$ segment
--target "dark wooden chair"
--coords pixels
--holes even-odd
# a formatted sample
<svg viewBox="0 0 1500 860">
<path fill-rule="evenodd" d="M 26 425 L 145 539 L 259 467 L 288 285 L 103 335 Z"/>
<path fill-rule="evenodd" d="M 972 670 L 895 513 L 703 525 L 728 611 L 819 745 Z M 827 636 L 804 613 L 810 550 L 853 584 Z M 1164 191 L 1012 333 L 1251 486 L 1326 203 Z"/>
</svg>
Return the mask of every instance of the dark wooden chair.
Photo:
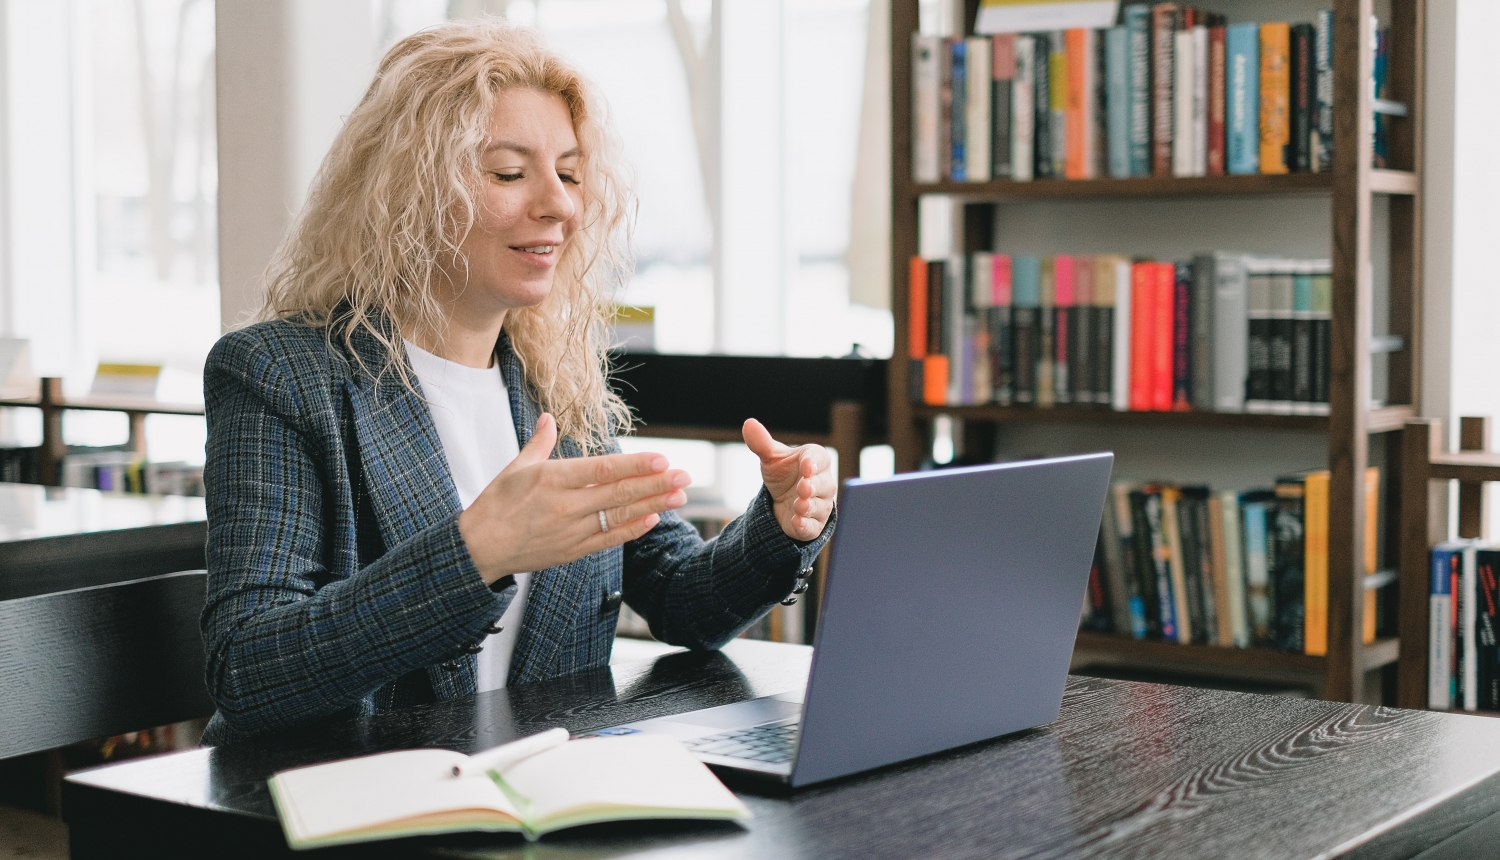
<svg viewBox="0 0 1500 860">
<path fill-rule="evenodd" d="M 214 708 L 204 685 L 204 651 L 197 621 L 205 600 L 205 571 L 193 570 L 0 600 L 0 759 L 209 715 Z"/>
</svg>

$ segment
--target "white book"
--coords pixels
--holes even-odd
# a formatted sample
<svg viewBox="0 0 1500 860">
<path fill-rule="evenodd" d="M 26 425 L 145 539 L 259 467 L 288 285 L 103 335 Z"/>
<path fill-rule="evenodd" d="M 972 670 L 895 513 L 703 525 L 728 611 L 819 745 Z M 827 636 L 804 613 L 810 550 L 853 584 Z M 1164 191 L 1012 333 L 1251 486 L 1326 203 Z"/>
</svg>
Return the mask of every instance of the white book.
<svg viewBox="0 0 1500 860">
<path fill-rule="evenodd" d="M 954 253 L 955 244 L 954 239 L 955 231 L 962 226 L 955 223 L 957 204 L 954 198 L 944 195 L 929 194 L 920 196 L 918 206 L 918 254 L 922 259 L 933 261 L 945 259 Z M 929 285 L 929 290 L 936 290 L 940 285 Z"/>
<path fill-rule="evenodd" d="M 673 737 L 640 734 L 628 736 L 574 740 L 476 775 L 455 776 L 455 770 L 481 758 L 441 749 L 404 750 L 284 771 L 270 779 L 270 788 L 289 846 L 299 849 L 411 836 L 471 831 L 518 831 L 533 839 L 553 830 L 597 822 L 650 818 L 733 820 L 752 817 L 750 811 Z"/>
<path fill-rule="evenodd" d="M 1208 107 L 1209 57 L 1208 27 L 1195 25 L 1190 31 L 1193 43 L 1192 90 L 1192 176 L 1207 176 Z"/>
<path fill-rule="evenodd" d="M 1250 631 L 1245 602 L 1245 590 L 1243 544 L 1241 537 L 1241 516 L 1238 495 L 1235 491 L 1220 492 L 1225 548 L 1225 575 L 1230 613 L 1229 623 L 1234 647 L 1245 648 L 1250 646 Z"/>
<path fill-rule="evenodd" d="M 1014 45 L 1016 68 L 1012 84 L 1012 181 L 1031 181 L 1034 175 L 1034 134 L 1035 40 L 1029 36 L 1017 36 Z"/>
<path fill-rule="evenodd" d="M 940 53 L 944 46 L 941 37 L 914 34 L 912 40 L 912 159 L 913 181 L 920 183 L 937 183 L 940 179 L 941 62 Z"/>
<path fill-rule="evenodd" d="M 1221 252 L 1215 254 L 1214 289 L 1214 411 L 1236 413 L 1245 411 L 1245 387 L 1248 365 L 1247 342 L 1248 313 L 1247 302 L 1247 258 L 1244 254 Z"/>
<path fill-rule="evenodd" d="M 1193 77 L 1195 46 L 1191 30 L 1182 30 L 1173 34 L 1174 60 L 1173 66 L 1177 71 L 1173 83 L 1173 116 L 1172 171 L 1175 177 L 1193 177 L 1194 160 L 1193 115 Z"/>
<path fill-rule="evenodd" d="M 943 285 L 945 292 L 951 290 L 955 300 L 948 303 L 948 317 L 943 324 L 950 334 L 948 355 L 949 359 L 949 382 L 947 394 L 947 404 L 963 404 L 969 401 L 963 383 L 965 341 L 972 330 L 966 327 L 965 303 L 962 299 L 964 286 L 967 282 L 966 273 L 966 260 L 962 253 L 955 252 L 948 260 L 946 276 L 951 283 Z"/>
<path fill-rule="evenodd" d="M 1116 411 L 1129 411 L 1129 403 L 1131 371 L 1131 319 L 1132 305 L 1131 262 L 1125 258 L 1117 258 L 1114 265 L 1115 297 L 1113 352 L 1112 408 Z"/>
<path fill-rule="evenodd" d="M 976 37 L 966 39 L 966 102 L 965 179 L 971 182 L 987 182 L 991 177 L 991 85 L 993 74 L 990 38 Z"/>
<path fill-rule="evenodd" d="M 977 309 L 987 309 L 993 305 L 993 253 L 980 251 L 971 254 L 970 303 Z"/>
</svg>

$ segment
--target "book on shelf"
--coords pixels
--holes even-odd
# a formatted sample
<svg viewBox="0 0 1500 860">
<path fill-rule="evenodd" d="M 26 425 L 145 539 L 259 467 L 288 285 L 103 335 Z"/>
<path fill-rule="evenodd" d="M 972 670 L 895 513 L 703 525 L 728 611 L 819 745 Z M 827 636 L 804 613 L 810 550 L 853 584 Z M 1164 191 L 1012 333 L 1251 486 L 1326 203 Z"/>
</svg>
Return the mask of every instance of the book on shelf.
<svg viewBox="0 0 1500 860">
<path fill-rule="evenodd" d="M 295 850 L 413 836 L 474 831 L 523 833 L 530 841 L 552 831 L 599 822 L 645 819 L 739 820 L 752 817 L 750 811 L 674 738 L 642 734 L 569 740 L 559 728 L 563 741 L 514 761 L 485 761 L 496 751 L 470 756 L 444 749 L 403 750 L 277 772 L 268 785 L 289 846 Z M 470 775 L 468 769 L 489 768 Z"/>
<path fill-rule="evenodd" d="M 1470 711 L 1500 711 L 1500 652 L 1497 648 L 1497 605 L 1500 601 L 1500 583 L 1496 583 L 1500 565 L 1500 545 L 1481 540 L 1460 538 L 1439 543 L 1430 550 L 1428 673 L 1428 708 Z"/>
<path fill-rule="evenodd" d="M 59 466 L 60 485 L 68 487 L 78 487 L 105 491 L 159 495 L 204 496 L 202 465 L 179 462 L 152 462 L 132 450 L 117 448 L 100 449 L 73 447 L 61 460 Z"/>
<path fill-rule="evenodd" d="M 1147 411 L 1207 411 L 1310 415 L 1328 415 L 1331 336 L 1331 273 L 1328 261 L 1279 259 L 1228 252 L 1201 254 L 1178 261 L 1134 260 L 1118 255 L 1030 255 L 981 251 L 935 259 L 911 258 L 908 268 L 909 299 L 907 325 L 911 400 L 934 406 L 984 404 Z"/>
<path fill-rule="evenodd" d="M 912 43 L 912 169 L 915 182 L 986 182 L 994 179 L 1180 177 L 1327 172 L 1333 160 L 1332 10 L 1318 10 L 1310 22 L 1226 22 L 1225 15 L 1171 2 L 1123 5 L 1110 28 L 1037 28 L 984 35 L 914 35 Z M 1386 167 L 1389 114 L 1385 109 L 1389 33 L 1372 19 L 1376 50 L 1372 84 L 1376 96 L 1374 165 Z"/>
<path fill-rule="evenodd" d="M 1279 477 L 1274 488 L 1215 492 L 1204 486 L 1115 482 L 1107 499 L 1095 562 L 1099 569 L 1086 604 L 1083 629 L 1143 639 L 1238 648 L 1262 647 L 1317 656 L 1327 655 L 1329 471 L 1313 470 Z M 1371 467 L 1365 475 L 1365 501 L 1370 514 L 1365 520 L 1364 599 L 1365 621 L 1360 638 L 1368 645 L 1391 625 L 1377 597 L 1394 578 L 1375 573 L 1379 499 L 1379 470 Z"/>
</svg>

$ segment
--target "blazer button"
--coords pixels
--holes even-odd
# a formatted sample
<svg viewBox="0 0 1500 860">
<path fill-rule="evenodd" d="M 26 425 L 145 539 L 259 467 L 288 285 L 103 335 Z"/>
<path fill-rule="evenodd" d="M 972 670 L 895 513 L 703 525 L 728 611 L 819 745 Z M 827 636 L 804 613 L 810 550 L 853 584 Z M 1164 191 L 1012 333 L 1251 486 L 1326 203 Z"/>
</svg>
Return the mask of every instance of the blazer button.
<svg viewBox="0 0 1500 860">
<path fill-rule="evenodd" d="M 475 643 L 465 647 L 464 652 L 465 654 L 476 655 L 483 651 L 483 643 Z"/>
<path fill-rule="evenodd" d="M 459 670 L 459 664 L 455 661 L 448 661 L 441 664 L 440 665 L 443 670 L 450 672 L 455 672 Z"/>
<path fill-rule="evenodd" d="M 792 594 L 796 595 L 800 595 L 809 590 L 809 583 L 805 580 L 799 580 L 792 591 Z"/>
<path fill-rule="evenodd" d="M 618 611 L 622 603 L 623 597 L 622 592 L 618 590 L 607 592 L 601 603 L 601 614 L 607 615 L 612 614 Z"/>
<path fill-rule="evenodd" d="M 504 628 L 498 624 L 494 624 L 484 629 L 484 632 L 489 635 L 496 635 L 502 632 Z"/>
</svg>

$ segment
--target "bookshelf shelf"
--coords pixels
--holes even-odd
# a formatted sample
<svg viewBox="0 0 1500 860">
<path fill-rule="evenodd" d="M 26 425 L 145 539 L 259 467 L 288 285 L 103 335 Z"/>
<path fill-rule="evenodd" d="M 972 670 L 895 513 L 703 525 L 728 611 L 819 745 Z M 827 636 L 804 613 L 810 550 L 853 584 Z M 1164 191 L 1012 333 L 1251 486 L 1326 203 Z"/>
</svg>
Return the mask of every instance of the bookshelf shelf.
<svg viewBox="0 0 1500 860">
<path fill-rule="evenodd" d="M 1329 192 L 1333 185 L 1331 173 L 1297 173 L 1281 175 L 1216 176 L 1187 178 L 1163 177 L 1080 179 L 1040 179 L 1032 181 L 946 182 L 931 184 L 906 184 L 910 195 L 941 194 L 982 199 L 1033 198 L 1135 198 L 1241 195 L 1272 195 Z"/>
<path fill-rule="evenodd" d="M 1151 665 L 1190 673 L 1223 670 L 1237 674 L 1280 678 L 1285 680 L 1317 683 L 1327 670 L 1327 658 L 1263 648 L 1230 648 L 1208 645 L 1132 639 L 1127 637 L 1089 632 L 1079 632 L 1075 644 L 1076 651 L 1087 654 L 1104 653 L 1130 663 Z M 1392 638 L 1379 640 L 1361 649 L 1360 661 L 1365 670 L 1376 669 L 1398 661 L 1399 641 Z"/>
<path fill-rule="evenodd" d="M 910 401 L 910 375 L 893 366 L 888 378 L 889 431 L 898 471 L 914 470 L 930 448 L 935 417 L 953 416 L 967 445 L 993 442 L 997 425 L 1066 424 L 1104 430 L 1135 427 L 1159 429 L 1166 441 L 1174 431 L 1313 433 L 1325 435 L 1330 473 L 1328 544 L 1328 650 L 1327 657 L 1140 641 L 1081 633 L 1078 647 L 1109 653 L 1118 661 L 1181 665 L 1185 669 L 1229 674 L 1262 671 L 1310 676 L 1323 698 L 1361 702 L 1368 672 L 1396 663 L 1401 647 L 1396 639 L 1363 645 L 1365 517 L 1380 516 L 1382 523 L 1397 523 L 1404 512 L 1399 497 L 1402 437 L 1420 399 L 1422 291 L 1422 183 L 1425 1 L 1390 5 L 1386 98 L 1406 105 L 1407 115 L 1387 125 L 1386 170 L 1373 167 L 1375 36 L 1368 22 L 1375 11 L 1371 0 L 1307 0 L 1284 13 L 1303 20 L 1332 5 L 1333 159 L 1329 172 L 1183 178 L 1167 176 L 1101 179 L 919 183 L 912 180 L 912 35 L 919 30 L 918 0 L 893 0 L 891 8 L 892 130 L 892 314 L 897 322 L 893 355 L 907 357 L 908 263 L 919 251 L 918 209 L 923 195 L 945 195 L 970 204 L 1077 199 L 1081 201 L 1324 197 L 1328 200 L 1332 281 L 1330 412 L 1327 416 L 1112 411 L 1082 408 L 1018 408 L 993 405 L 931 406 Z M 1389 334 L 1403 345 L 1399 352 L 1382 351 L 1389 406 L 1369 407 L 1373 373 L 1376 249 L 1385 259 Z M 1382 514 L 1364 511 L 1364 473 L 1372 465 L 1382 467 Z M 1500 461 L 1433 463 L 1434 477 L 1462 466 L 1471 474 L 1500 475 Z M 965 251 L 988 250 L 983 233 L 964 226 Z M 1389 236 L 1374 237 L 1378 197 Z M 971 26 L 978 2 L 963 3 Z"/>
</svg>

